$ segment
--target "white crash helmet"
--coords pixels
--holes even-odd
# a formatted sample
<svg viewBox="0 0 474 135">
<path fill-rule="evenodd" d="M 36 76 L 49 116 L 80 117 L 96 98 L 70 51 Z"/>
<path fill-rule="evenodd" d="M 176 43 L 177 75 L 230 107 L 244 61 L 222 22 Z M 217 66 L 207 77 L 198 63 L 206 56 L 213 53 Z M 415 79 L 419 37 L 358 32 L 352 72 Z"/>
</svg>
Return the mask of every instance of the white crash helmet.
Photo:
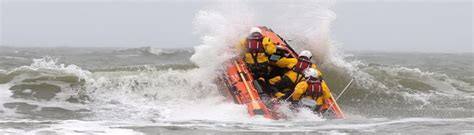
<svg viewBox="0 0 474 135">
<path fill-rule="evenodd" d="M 308 68 L 304 70 L 304 76 L 307 78 L 319 78 L 319 74 L 318 71 L 313 68 Z"/>
<path fill-rule="evenodd" d="M 249 33 L 249 35 L 252 35 L 253 33 L 257 33 L 261 35 L 262 35 L 262 32 L 260 28 L 256 27 L 251 27 Z"/>
<path fill-rule="evenodd" d="M 312 57 L 312 56 L 311 52 L 307 50 L 305 50 L 301 51 L 301 53 L 299 55 L 299 57 L 302 57 L 303 56 L 309 59 L 313 58 Z"/>
</svg>

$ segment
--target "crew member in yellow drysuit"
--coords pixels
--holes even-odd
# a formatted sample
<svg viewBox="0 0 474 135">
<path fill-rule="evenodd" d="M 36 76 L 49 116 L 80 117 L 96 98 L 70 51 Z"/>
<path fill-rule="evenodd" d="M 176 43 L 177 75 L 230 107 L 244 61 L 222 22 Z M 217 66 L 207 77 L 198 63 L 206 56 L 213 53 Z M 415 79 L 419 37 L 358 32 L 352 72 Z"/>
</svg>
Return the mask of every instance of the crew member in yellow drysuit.
<svg viewBox="0 0 474 135">
<path fill-rule="evenodd" d="M 287 97 L 293 92 L 293 88 L 301 81 L 304 81 L 304 77 L 303 72 L 306 68 L 317 68 L 315 64 L 314 64 L 309 60 L 313 57 L 312 56 L 311 52 L 304 50 L 299 54 L 299 58 L 282 58 L 275 63 L 278 67 L 290 69 L 281 77 L 279 76 L 273 78 L 269 80 L 269 83 L 273 86 L 272 91 L 273 92 L 275 97 L 279 98 L 283 97 Z"/>
<path fill-rule="evenodd" d="M 296 103 L 300 101 L 300 99 L 304 100 L 306 99 L 309 103 L 306 102 L 309 107 L 313 107 L 313 111 L 316 112 L 320 113 L 324 110 L 320 107 L 325 103 L 323 102 L 329 99 L 330 99 L 331 95 L 329 89 L 325 88 L 322 87 L 322 81 L 323 81 L 319 74 L 318 70 L 311 68 L 307 68 L 304 72 L 306 80 L 298 83 L 295 88 L 292 97 L 291 96 L 292 103 Z M 316 106 L 312 106 L 314 105 L 314 102 Z M 302 104 L 305 105 L 305 103 Z"/>
<path fill-rule="evenodd" d="M 257 79 L 261 81 L 266 82 L 268 81 L 269 71 L 269 67 L 268 56 L 276 52 L 276 47 L 274 43 L 268 37 L 264 37 L 260 28 L 256 27 L 252 27 L 249 32 L 249 36 L 243 40 L 241 40 L 240 45 L 239 45 L 242 50 L 245 50 L 245 57 L 244 59 L 251 71 L 252 71 L 254 79 Z"/>
</svg>

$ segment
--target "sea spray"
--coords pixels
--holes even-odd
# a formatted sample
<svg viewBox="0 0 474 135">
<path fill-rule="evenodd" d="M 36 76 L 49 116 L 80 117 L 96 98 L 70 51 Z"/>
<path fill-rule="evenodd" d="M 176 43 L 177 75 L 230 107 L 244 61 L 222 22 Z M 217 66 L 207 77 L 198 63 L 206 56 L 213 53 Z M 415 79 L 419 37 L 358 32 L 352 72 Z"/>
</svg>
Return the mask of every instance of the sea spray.
<svg viewBox="0 0 474 135">
<path fill-rule="evenodd" d="M 226 63 L 230 62 L 231 59 L 237 56 L 240 50 L 235 50 L 240 40 L 244 38 L 247 31 L 253 25 L 252 14 L 248 12 L 247 7 L 239 2 L 233 2 L 229 3 L 223 2 L 210 7 L 212 8 L 199 11 L 196 16 L 194 22 L 196 33 L 200 34 L 202 42 L 201 44 L 195 47 L 195 54 L 190 58 L 192 62 L 199 66 L 201 70 L 205 70 L 202 74 L 209 78 L 205 79 L 214 79 L 223 71 Z"/>
</svg>

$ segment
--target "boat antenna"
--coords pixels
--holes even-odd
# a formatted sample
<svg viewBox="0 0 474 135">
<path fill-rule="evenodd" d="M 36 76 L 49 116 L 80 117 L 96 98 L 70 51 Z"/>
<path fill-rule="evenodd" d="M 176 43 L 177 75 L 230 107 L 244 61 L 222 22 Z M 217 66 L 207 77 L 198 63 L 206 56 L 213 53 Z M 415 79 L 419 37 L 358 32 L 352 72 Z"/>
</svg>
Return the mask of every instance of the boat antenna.
<svg viewBox="0 0 474 135">
<path fill-rule="evenodd" d="M 285 101 L 287 101 L 294 95 L 296 91 L 294 89 L 293 92 L 290 96 L 285 99 Z"/>
<path fill-rule="evenodd" d="M 336 98 L 332 104 L 331 103 L 328 109 L 329 110 L 327 110 L 322 114 L 324 114 L 330 110 L 335 103 L 337 103 L 337 101 L 344 93 L 349 87 L 355 79 L 354 76 L 351 80 L 345 87 L 341 92 Z"/>
</svg>

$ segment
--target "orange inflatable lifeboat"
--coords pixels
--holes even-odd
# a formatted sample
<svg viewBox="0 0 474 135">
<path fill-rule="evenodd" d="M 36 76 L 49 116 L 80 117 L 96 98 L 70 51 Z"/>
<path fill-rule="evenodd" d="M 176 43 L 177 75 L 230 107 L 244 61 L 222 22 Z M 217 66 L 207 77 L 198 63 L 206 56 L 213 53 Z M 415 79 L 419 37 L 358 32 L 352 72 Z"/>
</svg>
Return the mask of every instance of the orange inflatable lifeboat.
<svg viewBox="0 0 474 135">
<path fill-rule="evenodd" d="M 261 95 L 258 94 L 262 92 L 262 88 L 256 80 L 252 76 L 252 74 L 243 59 L 243 57 L 238 57 L 231 62 L 226 65 L 226 71 L 221 79 L 226 86 L 222 88 L 224 93 L 229 99 L 238 104 L 246 105 L 248 112 L 250 116 L 260 115 L 266 118 L 273 119 L 277 119 L 281 118 L 280 114 L 270 108 L 269 107 L 266 101 L 263 101 Z M 264 26 L 260 26 L 263 35 L 270 38 L 272 42 L 276 44 L 280 50 L 285 52 L 283 57 L 292 57 L 297 58 L 298 56 L 296 52 L 287 44 L 285 40 L 275 33 L 270 29 Z M 322 107 L 331 110 L 327 112 L 334 118 L 339 119 L 344 119 L 344 114 L 337 103 L 335 102 L 334 98 L 331 93 L 331 98 L 325 102 L 326 104 Z M 329 89 L 329 88 L 324 80 L 322 84 L 323 89 Z"/>
</svg>

